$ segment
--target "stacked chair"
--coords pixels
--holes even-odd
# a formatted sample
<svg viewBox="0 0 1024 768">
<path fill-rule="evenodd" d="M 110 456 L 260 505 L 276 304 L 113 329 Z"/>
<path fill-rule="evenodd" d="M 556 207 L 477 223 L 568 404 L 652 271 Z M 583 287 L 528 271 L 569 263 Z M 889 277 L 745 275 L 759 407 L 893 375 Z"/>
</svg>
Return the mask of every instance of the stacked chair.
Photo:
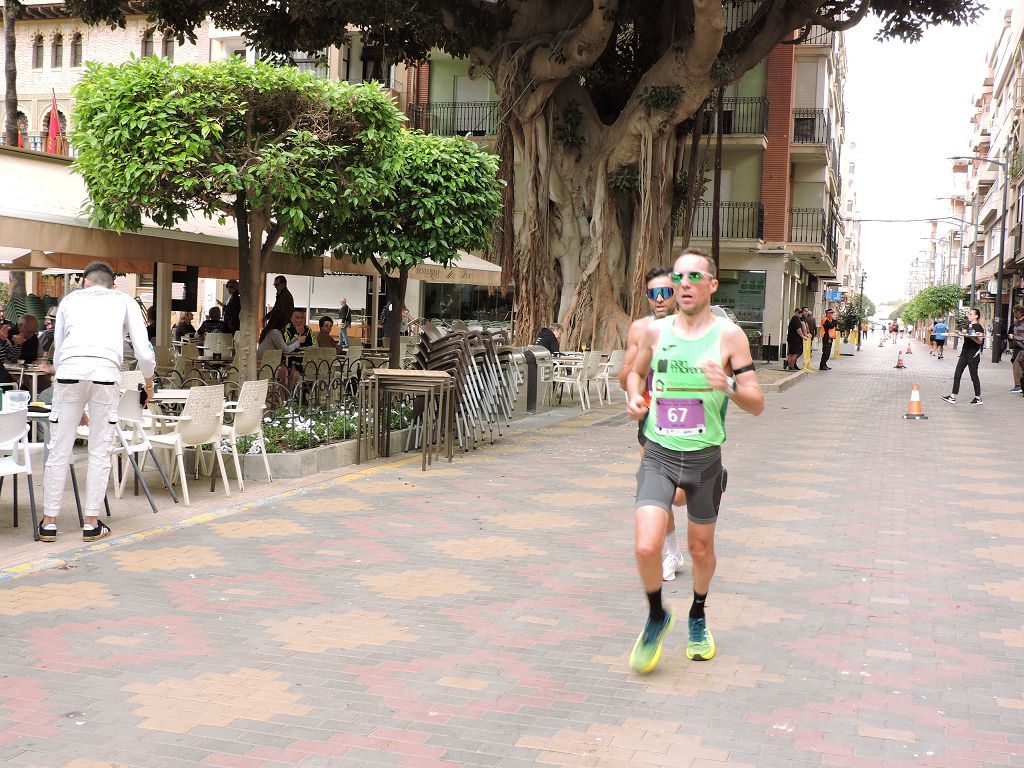
<svg viewBox="0 0 1024 768">
<path fill-rule="evenodd" d="M 421 327 L 420 338 L 411 368 L 447 372 L 455 381 L 455 422 L 456 436 L 463 451 L 478 447 L 484 441 L 493 442 L 496 434 L 501 437 L 503 427 L 511 426 L 512 413 L 522 381 L 516 351 L 500 342 L 505 340 L 489 332 L 457 331 L 446 333 L 426 321 Z M 411 438 L 419 442 L 422 438 L 422 414 L 414 411 L 415 423 Z"/>
</svg>

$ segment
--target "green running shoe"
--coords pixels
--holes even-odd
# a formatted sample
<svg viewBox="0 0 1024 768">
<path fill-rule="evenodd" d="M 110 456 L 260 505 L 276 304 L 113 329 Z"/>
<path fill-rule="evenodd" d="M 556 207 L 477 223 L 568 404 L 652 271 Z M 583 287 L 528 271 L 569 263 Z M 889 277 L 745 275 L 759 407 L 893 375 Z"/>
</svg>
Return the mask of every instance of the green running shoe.
<svg viewBox="0 0 1024 768">
<path fill-rule="evenodd" d="M 661 656 L 663 640 L 674 623 L 674 619 L 670 613 L 666 612 L 662 621 L 658 622 L 648 619 L 644 629 L 638 638 L 630 656 L 630 667 L 635 671 L 641 674 L 646 674 L 654 670 Z"/>
<path fill-rule="evenodd" d="M 713 637 L 709 629 L 705 618 L 696 619 L 689 618 L 689 636 L 686 651 L 687 658 L 691 660 L 710 660 L 715 656 L 716 648 Z"/>
</svg>

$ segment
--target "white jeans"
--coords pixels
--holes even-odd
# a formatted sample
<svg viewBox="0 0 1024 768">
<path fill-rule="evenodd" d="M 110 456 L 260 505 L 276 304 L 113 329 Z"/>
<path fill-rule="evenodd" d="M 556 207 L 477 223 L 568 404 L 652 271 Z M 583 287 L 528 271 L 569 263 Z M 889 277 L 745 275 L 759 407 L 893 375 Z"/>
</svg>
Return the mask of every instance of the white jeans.
<svg viewBox="0 0 1024 768">
<path fill-rule="evenodd" d="M 59 515 L 78 426 L 87 406 L 89 414 L 89 458 L 83 514 L 88 517 L 97 517 L 102 508 L 110 473 L 110 458 L 117 417 L 119 390 L 118 383 L 102 384 L 84 380 L 74 383 L 62 383 L 58 379 L 54 384 L 50 418 L 51 434 L 43 482 L 43 499 L 44 515 L 54 517 Z"/>
</svg>

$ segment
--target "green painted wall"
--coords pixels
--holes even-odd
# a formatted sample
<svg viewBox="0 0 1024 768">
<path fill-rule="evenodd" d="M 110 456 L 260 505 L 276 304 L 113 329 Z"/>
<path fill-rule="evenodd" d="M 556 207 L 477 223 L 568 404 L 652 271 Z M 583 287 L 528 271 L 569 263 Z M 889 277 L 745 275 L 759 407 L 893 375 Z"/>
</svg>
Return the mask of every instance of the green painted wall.
<svg viewBox="0 0 1024 768">
<path fill-rule="evenodd" d="M 766 62 L 763 60 L 746 73 L 742 77 L 737 85 L 737 95 L 740 97 L 764 97 L 766 90 Z"/>
<path fill-rule="evenodd" d="M 760 202 L 762 170 L 762 150 L 756 150 L 735 151 L 723 154 L 723 166 L 734 170 L 732 196 L 734 202 Z"/>
<path fill-rule="evenodd" d="M 454 59 L 448 54 L 435 50 L 430 53 L 430 101 L 435 103 L 444 102 L 451 102 L 455 100 L 455 81 L 457 77 L 469 75 L 469 61 L 464 59 Z M 497 101 L 493 83 L 488 83 L 489 96 L 491 100 Z"/>
</svg>

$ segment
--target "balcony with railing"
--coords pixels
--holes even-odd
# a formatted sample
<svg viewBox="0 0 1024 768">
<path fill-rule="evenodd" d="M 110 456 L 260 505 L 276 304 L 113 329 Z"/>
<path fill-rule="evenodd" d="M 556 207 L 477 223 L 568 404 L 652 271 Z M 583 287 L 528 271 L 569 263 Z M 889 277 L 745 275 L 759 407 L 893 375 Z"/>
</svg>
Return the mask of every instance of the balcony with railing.
<svg viewBox="0 0 1024 768">
<path fill-rule="evenodd" d="M 820 268 L 834 273 L 838 256 L 838 243 L 834 233 L 835 222 L 830 223 L 826 210 L 822 208 L 791 208 L 789 212 L 789 241 L 796 251 L 806 250 L 798 246 L 819 246 L 825 255 L 825 261 Z"/>
<path fill-rule="evenodd" d="M 834 40 L 834 32 L 819 25 L 812 25 L 806 38 L 802 40 L 800 44 L 806 46 L 824 46 L 831 47 Z"/>
<path fill-rule="evenodd" d="M 793 108 L 793 120 L 792 143 L 797 144 L 830 144 L 832 140 L 831 125 L 827 111 L 823 109 Z"/>
<path fill-rule="evenodd" d="M 726 33 L 732 32 L 740 28 L 752 19 L 760 4 L 751 0 L 745 0 L 740 2 L 723 3 L 723 9 L 725 17 L 725 29 Z"/>
<path fill-rule="evenodd" d="M 716 110 L 713 100 L 706 108 L 703 116 L 704 122 L 703 131 L 708 134 L 717 134 L 720 130 L 723 136 L 746 134 L 765 136 L 767 132 L 768 112 L 768 100 L 763 97 L 725 97 L 723 101 L 723 107 L 720 120 L 716 118 Z"/>
<path fill-rule="evenodd" d="M 407 110 L 410 128 L 447 136 L 456 135 L 493 136 L 497 134 L 498 122 L 497 101 L 464 101 L 462 102 L 432 102 L 428 104 L 410 104 Z"/>
<path fill-rule="evenodd" d="M 721 202 L 719 210 L 720 239 L 743 239 L 764 240 L 764 205 L 759 202 Z M 699 202 L 695 216 L 691 234 L 691 238 L 711 238 L 714 220 L 714 205 L 710 202 Z"/>
</svg>

